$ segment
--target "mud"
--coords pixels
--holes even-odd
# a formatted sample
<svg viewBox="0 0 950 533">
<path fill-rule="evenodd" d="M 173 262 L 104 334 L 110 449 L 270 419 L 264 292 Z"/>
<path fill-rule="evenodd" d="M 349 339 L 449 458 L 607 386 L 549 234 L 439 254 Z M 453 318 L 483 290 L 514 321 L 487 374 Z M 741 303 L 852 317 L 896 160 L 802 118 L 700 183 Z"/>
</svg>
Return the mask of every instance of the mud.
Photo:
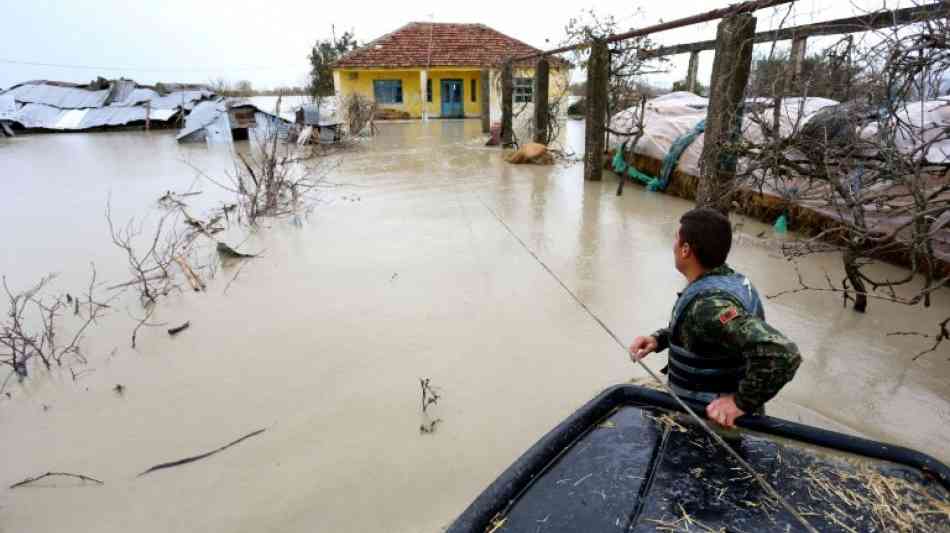
<svg viewBox="0 0 950 533">
<path fill-rule="evenodd" d="M 0 401 L 0 432 L 4 439 L 1 486 L 51 470 L 82 473 L 105 481 L 104 486 L 85 486 L 66 480 L 0 492 L 0 531 L 439 531 L 530 443 L 607 385 L 644 376 L 485 209 L 488 204 L 622 339 L 649 332 L 664 324 L 682 279 L 672 267 L 670 245 L 677 218 L 691 204 L 630 185 L 618 199 L 614 179 L 584 184 L 580 165 L 516 166 L 505 164 L 498 148 L 484 148 L 478 120 L 380 124 L 380 135 L 351 153 L 335 174 L 323 202 L 300 227 L 276 222 L 251 237 L 241 250 L 261 251 L 222 294 L 236 270 L 224 267 L 205 292 L 174 295 L 162 303 L 153 320 L 192 326 L 172 339 L 162 327 L 140 331 L 138 351 L 128 348 L 132 321 L 121 307 L 87 338 L 90 371 L 74 382 L 69 372 L 37 373 Z M 13 286 L 25 286 L 47 271 L 61 272 L 57 287 L 63 291 L 85 281 L 89 261 L 95 261 L 101 278 L 125 282 L 124 262 L 110 244 L 102 210 L 110 193 L 116 219 L 147 215 L 161 193 L 193 187 L 206 193 L 192 199 L 194 212 L 220 205 L 227 195 L 200 181 L 186 162 L 216 176 L 232 167 L 227 149 L 178 146 L 171 132 L 23 136 L 0 143 L 3 193 L 0 197 L 1 271 Z M 769 414 L 909 446 L 950 461 L 950 364 L 945 351 L 910 362 L 922 343 L 914 338 L 885 336 L 888 331 L 928 328 L 950 313 L 948 292 L 940 291 L 930 311 L 874 301 L 866 317 L 843 308 L 837 296 L 819 293 L 792 294 L 765 303 L 769 320 L 798 343 L 806 360 L 796 379 L 769 406 Z M 750 276 L 764 295 L 795 287 L 794 269 L 777 253 L 774 242 L 753 238 L 769 227 L 746 220 L 730 263 Z M 429 377 L 443 397 L 428 411 L 442 420 L 434 434 L 420 435 L 420 377 Z M 136 478 L 148 466 L 213 450 L 260 427 L 268 431 L 206 459 Z M 816 282 L 839 266 L 833 257 L 815 257 L 803 263 L 804 273 Z M 569 146 L 582 142 L 581 124 L 572 121 L 566 131 Z M 653 356 L 650 365 L 661 367 L 666 356 Z"/>
</svg>

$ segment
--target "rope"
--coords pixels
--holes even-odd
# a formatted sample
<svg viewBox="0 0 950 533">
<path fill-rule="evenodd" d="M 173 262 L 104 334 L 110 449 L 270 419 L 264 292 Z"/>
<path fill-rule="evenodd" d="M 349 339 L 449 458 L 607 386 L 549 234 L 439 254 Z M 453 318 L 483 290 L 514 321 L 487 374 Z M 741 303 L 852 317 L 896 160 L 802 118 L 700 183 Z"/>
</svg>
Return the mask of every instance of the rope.
<svg viewBox="0 0 950 533">
<path fill-rule="evenodd" d="M 635 359 L 640 366 L 675 399 L 688 415 L 694 419 L 706 432 L 710 436 L 756 479 L 762 488 L 811 533 L 819 533 L 814 527 L 776 491 L 773 486 L 730 446 L 695 413 L 665 381 L 639 359 Z M 623 350 L 625 354 L 629 354 L 628 348 L 610 328 L 562 281 L 534 251 L 530 249 L 527 245 L 492 208 L 479 198 L 482 204 L 520 245 L 539 263 L 570 296 L 616 343 Z"/>
</svg>

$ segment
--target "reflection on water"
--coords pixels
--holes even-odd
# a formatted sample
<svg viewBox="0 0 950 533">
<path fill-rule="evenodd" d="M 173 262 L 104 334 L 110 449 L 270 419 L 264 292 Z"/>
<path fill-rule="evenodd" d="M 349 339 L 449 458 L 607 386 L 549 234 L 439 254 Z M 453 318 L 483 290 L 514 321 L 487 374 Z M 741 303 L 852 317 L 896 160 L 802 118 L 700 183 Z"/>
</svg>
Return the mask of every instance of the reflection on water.
<svg viewBox="0 0 950 533">
<path fill-rule="evenodd" d="M 484 148 L 478 120 L 380 123 L 379 137 L 359 143 L 332 177 L 337 186 L 301 229 L 280 223 L 252 235 L 246 246 L 265 253 L 247 265 L 223 295 L 236 270 L 223 270 L 202 294 L 174 294 L 159 306 L 156 322 L 193 322 L 189 330 L 172 339 L 159 327 L 141 332 L 137 352 L 127 346 L 132 323 L 123 306 L 87 338 L 91 372 L 74 381 L 68 373 L 41 374 L 10 388 L 13 398 L 0 401 L 0 427 L 8 457 L 0 469 L 5 485 L 48 470 L 76 471 L 105 480 L 105 486 L 0 492 L 0 522 L 6 531 L 368 531 L 438 531 L 526 447 L 603 387 L 643 375 L 483 207 L 493 208 L 609 326 L 626 339 L 663 325 L 682 279 L 671 266 L 670 239 L 678 217 L 691 204 L 630 185 L 618 199 L 614 179 L 584 184 L 580 165 L 514 166 L 503 163 L 498 148 Z M 116 219 L 154 216 L 155 200 L 167 190 L 203 190 L 189 208 L 200 214 L 228 198 L 194 171 L 220 176 L 232 167 L 228 148 L 177 145 L 172 132 L 31 135 L 0 142 L 2 250 L 0 271 L 21 287 L 48 271 L 61 272 L 58 287 L 64 291 L 84 281 L 91 260 L 105 279 L 125 280 L 124 259 L 112 249 L 102 212 L 110 194 Z M 948 461 L 950 368 L 943 353 L 909 363 L 920 345 L 910 338 L 885 336 L 886 331 L 925 328 L 950 310 L 946 292 L 940 292 L 929 312 L 874 301 L 868 316 L 855 315 L 831 295 L 802 292 L 766 302 L 769 319 L 798 343 L 806 359 L 798 378 L 769 406 L 772 414 L 918 448 Z M 730 260 L 768 295 L 794 285 L 794 270 L 769 246 L 744 238 Z M 429 377 L 444 393 L 434 412 L 444 421 L 433 436 L 419 433 L 419 377 Z M 204 461 L 135 478 L 146 467 L 215 448 L 261 426 L 269 431 Z M 822 269 L 837 270 L 834 257 L 814 257 L 804 263 L 805 274 L 820 279 Z M 583 142 L 582 125 L 571 121 L 565 133 L 569 142 Z M 747 221 L 743 233 L 754 236 L 768 227 Z M 123 397 L 111 392 L 116 383 L 126 387 Z M 662 367 L 665 356 L 655 356 L 649 364 Z"/>
</svg>

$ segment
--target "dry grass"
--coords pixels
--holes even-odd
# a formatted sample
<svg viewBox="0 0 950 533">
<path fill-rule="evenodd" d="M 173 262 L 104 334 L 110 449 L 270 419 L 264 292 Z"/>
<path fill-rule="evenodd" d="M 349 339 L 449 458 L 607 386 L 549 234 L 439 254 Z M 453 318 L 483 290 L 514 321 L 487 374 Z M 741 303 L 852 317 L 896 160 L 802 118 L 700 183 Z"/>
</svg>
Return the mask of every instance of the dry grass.
<svg viewBox="0 0 950 533">
<path fill-rule="evenodd" d="M 675 532 L 690 532 L 713 533 L 723 533 L 736 530 L 728 530 L 724 527 L 720 528 L 714 528 L 705 524 L 688 514 L 682 506 L 679 507 L 681 515 L 678 519 L 666 521 L 653 519 L 648 520 L 657 524 L 655 528 L 656 531 Z"/>
<path fill-rule="evenodd" d="M 826 466 L 811 466 L 803 472 L 804 480 L 810 485 L 808 490 L 812 499 L 822 503 L 824 517 L 846 531 L 860 531 L 864 529 L 859 520 L 866 517 L 879 531 L 902 533 L 937 531 L 937 524 L 944 524 L 943 531 L 950 531 L 950 503 L 941 500 L 920 486 L 900 478 L 887 476 L 866 466 L 862 466 L 856 471 L 833 470 Z"/>
</svg>

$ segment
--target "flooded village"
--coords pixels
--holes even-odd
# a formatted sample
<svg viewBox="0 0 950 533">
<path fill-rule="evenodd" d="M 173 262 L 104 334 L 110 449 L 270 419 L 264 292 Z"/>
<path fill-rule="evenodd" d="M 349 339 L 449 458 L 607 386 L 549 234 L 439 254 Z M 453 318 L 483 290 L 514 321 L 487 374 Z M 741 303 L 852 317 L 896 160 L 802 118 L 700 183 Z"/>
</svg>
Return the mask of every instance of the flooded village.
<svg viewBox="0 0 950 533">
<path fill-rule="evenodd" d="M 405 18 L 310 33 L 306 82 L 268 91 L 218 77 L 159 82 L 163 72 L 68 69 L 11 54 L 0 82 L 1 223 L 0 427 L 7 458 L 0 463 L 0 532 L 117 531 L 901 531 L 950 531 L 950 290 L 950 55 L 950 11 L 943 1 L 827 8 L 780 0 L 692 5 L 669 13 L 649 3 L 625 19 L 603 7 L 555 18 L 549 41 L 522 24 L 462 15 Z M 684 216 L 699 205 L 728 218 L 727 264 L 754 284 L 773 345 L 787 337 L 802 361 L 766 404 L 741 411 L 732 430 L 681 377 L 680 347 L 638 359 L 637 340 L 668 326 L 682 337 L 670 310 L 695 282 L 683 268 Z M 722 333 L 687 371 L 713 377 L 734 333 Z M 713 391 L 719 399 L 749 390 L 741 380 L 766 353 L 744 345 L 734 388 Z M 722 284 L 735 306 L 711 319 L 717 328 L 756 312 Z"/>
</svg>

